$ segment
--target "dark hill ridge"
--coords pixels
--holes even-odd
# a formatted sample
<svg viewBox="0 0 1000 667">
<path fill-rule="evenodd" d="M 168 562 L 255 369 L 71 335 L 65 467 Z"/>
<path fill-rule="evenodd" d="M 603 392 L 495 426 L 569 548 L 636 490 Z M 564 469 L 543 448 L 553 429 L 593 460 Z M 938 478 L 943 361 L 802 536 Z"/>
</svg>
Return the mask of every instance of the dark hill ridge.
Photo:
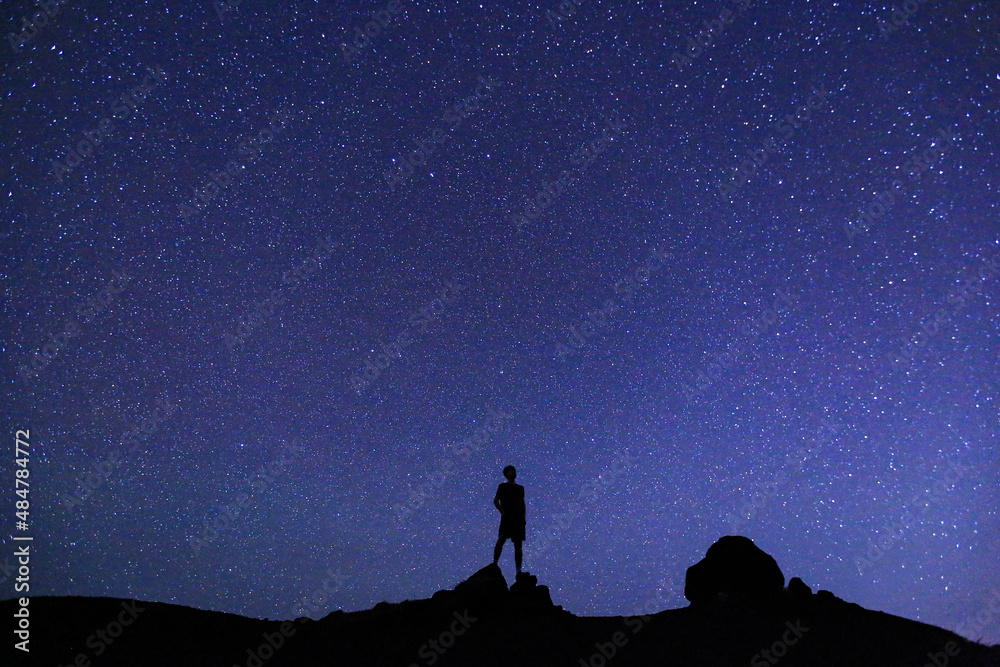
<svg viewBox="0 0 1000 667">
<path fill-rule="evenodd" d="M 488 565 L 451 590 L 439 591 L 428 599 L 379 604 L 370 610 L 347 613 L 338 610 L 320 620 L 266 621 L 172 605 L 103 598 L 41 597 L 31 599 L 32 638 L 30 660 L 17 650 L 16 664 L 56 667 L 167 666 L 257 667 L 341 665 L 391 667 L 501 666 L 615 667 L 664 665 L 817 666 L 1000 666 L 1000 646 L 990 648 L 966 640 L 946 630 L 846 603 L 825 590 L 814 595 L 800 579 L 792 579 L 787 590 L 779 566 L 747 538 L 725 537 L 712 546 L 705 559 L 688 569 L 685 593 L 692 602 L 689 607 L 634 617 L 578 617 L 552 604 L 549 591 L 532 576 L 519 577 L 509 588 L 498 566 Z M 14 601 L 3 601 L 0 610 L 8 619 L 16 609 Z"/>
</svg>

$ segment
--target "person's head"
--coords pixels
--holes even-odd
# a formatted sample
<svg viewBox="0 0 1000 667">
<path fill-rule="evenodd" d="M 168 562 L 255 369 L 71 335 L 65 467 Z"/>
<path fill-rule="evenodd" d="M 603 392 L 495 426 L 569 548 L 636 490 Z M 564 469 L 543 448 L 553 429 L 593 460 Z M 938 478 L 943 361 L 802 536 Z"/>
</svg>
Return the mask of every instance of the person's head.
<svg viewBox="0 0 1000 667">
<path fill-rule="evenodd" d="M 507 479 L 508 481 L 513 482 L 516 477 L 516 470 L 514 466 L 508 464 L 503 470 L 503 474 Z"/>
</svg>

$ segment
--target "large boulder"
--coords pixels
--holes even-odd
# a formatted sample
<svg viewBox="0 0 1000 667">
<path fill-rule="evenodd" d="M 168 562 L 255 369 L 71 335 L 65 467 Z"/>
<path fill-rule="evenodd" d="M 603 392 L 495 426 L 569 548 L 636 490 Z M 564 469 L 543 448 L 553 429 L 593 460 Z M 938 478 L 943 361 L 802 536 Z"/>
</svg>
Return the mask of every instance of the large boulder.
<svg viewBox="0 0 1000 667">
<path fill-rule="evenodd" d="M 773 557 L 757 547 L 750 538 L 739 536 L 726 536 L 721 538 L 709 548 L 704 559 L 687 569 L 685 585 L 685 597 L 693 604 L 702 604 L 713 601 L 721 594 L 728 596 L 760 598 L 782 593 L 784 585 L 784 576 Z"/>
<path fill-rule="evenodd" d="M 454 590 L 455 598 L 461 600 L 463 604 L 476 609 L 492 608 L 506 600 L 508 593 L 508 586 L 500 568 L 495 563 L 484 567 L 456 586 Z"/>
</svg>

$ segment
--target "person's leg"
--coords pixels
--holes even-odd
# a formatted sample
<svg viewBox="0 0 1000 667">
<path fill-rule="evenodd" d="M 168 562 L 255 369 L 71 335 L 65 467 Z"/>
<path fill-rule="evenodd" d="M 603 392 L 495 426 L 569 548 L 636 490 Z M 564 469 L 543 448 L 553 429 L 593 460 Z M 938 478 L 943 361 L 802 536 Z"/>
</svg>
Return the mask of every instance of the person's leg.
<svg viewBox="0 0 1000 667">
<path fill-rule="evenodd" d="M 518 540 L 519 541 L 514 541 L 515 555 L 515 562 L 517 571 L 519 574 L 522 570 L 522 542 Z"/>
<path fill-rule="evenodd" d="M 497 564 L 500 558 L 502 551 L 503 546 L 506 539 L 501 537 L 497 541 L 495 545 L 494 552 L 494 564 Z"/>
</svg>

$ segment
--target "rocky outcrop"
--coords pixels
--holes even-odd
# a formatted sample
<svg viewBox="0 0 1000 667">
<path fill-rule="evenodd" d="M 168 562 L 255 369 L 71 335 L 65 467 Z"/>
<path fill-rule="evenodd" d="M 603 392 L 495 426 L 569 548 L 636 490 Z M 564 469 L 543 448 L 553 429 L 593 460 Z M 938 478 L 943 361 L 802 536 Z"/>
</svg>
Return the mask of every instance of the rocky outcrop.
<svg viewBox="0 0 1000 667">
<path fill-rule="evenodd" d="M 538 609 L 552 608 L 553 606 L 549 589 L 546 585 L 537 586 L 537 577 L 525 572 L 517 575 L 515 583 L 510 588 L 511 599 L 522 607 Z"/>
<path fill-rule="evenodd" d="M 13 665 L 98 664 L 102 667 L 219 667 L 301 667 L 410 665 L 444 667 L 532 667 L 570 666 L 645 667 L 652 665 L 693 665 L 727 667 L 734 665 L 915 667 L 926 664 L 953 667 L 1000 667 L 1000 647 L 981 646 L 944 629 L 863 608 L 822 589 L 813 594 L 804 582 L 793 577 L 786 592 L 778 565 L 745 538 L 729 537 L 721 539 L 689 573 L 687 587 L 692 600 L 728 600 L 717 604 L 698 604 L 637 616 L 579 617 L 552 604 L 549 592 L 532 574 L 522 573 L 509 588 L 498 566 L 486 566 L 452 589 L 438 591 L 431 598 L 378 603 L 373 609 L 331 613 L 320 620 L 266 621 L 160 603 L 106 598 L 55 598 L 40 596 L 31 598 L 31 656 Z M 135 611 L 139 618 L 125 629 L 118 621 L 124 609 Z M 18 600 L 0 601 L 0 616 L 14 615 Z M 97 646 L 101 651 L 99 659 L 89 663 Z"/>
<path fill-rule="evenodd" d="M 751 598 L 767 597 L 783 593 L 784 577 L 774 558 L 756 546 L 749 538 L 741 536 L 726 536 L 721 538 L 709 548 L 704 559 L 687 569 L 685 584 L 685 597 L 693 604 L 704 604 L 720 598 L 736 597 Z"/>
<path fill-rule="evenodd" d="M 795 601 L 799 603 L 804 603 L 808 602 L 812 594 L 810 587 L 802 581 L 802 579 L 798 577 L 794 577 L 789 581 L 788 588 L 789 596 Z"/>
</svg>

